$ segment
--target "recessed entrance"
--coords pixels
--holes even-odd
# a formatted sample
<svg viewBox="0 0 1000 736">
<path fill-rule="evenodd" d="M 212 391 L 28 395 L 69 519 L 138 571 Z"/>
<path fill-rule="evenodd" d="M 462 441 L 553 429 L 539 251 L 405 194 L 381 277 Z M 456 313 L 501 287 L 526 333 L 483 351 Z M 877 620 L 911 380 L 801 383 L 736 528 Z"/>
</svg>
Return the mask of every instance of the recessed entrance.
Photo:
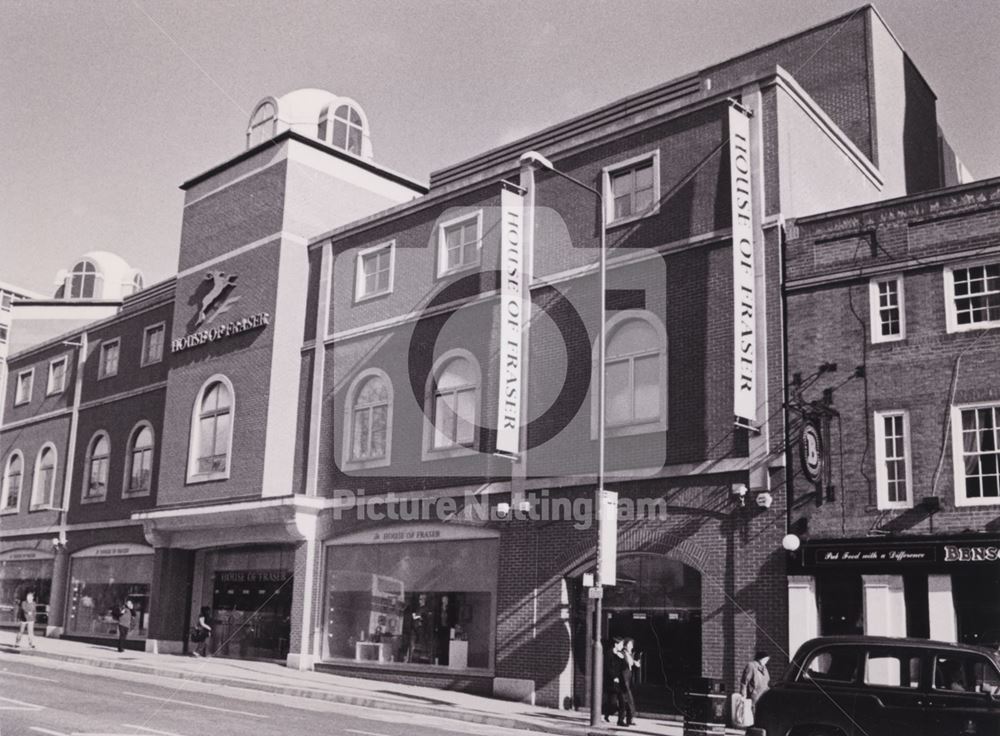
<svg viewBox="0 0 1000 736">
<path fill-rule="evenodd" d="M 635 694 L 639 712 L 681 713 L 684 702 L 684 695 L 696 686 L 701 675 L 702 656 L 701 625 L 701 574 L 694 568 L 656 554 L 639 554 L 618 557 L 617 586 L 604 589 L 602 638 L 606 642 L 617 636 L 634 639 L 641 665 L 636 675 Z M 585 605 L 586 590 L 582 590 L 582 598 Z M 578 645 L 577 656 L 583 653 Z"/>
</svg>

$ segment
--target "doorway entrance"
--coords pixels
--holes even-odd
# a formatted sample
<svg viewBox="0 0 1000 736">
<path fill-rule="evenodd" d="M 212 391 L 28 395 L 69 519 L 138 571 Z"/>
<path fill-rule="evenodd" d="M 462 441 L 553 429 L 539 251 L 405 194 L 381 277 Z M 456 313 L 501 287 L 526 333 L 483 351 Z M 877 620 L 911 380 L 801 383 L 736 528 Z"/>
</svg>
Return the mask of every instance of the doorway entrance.
<svg viewBox="0 0 1000 736">
<path fill-rule="evenodd" d="M 617 586 L 604 588 L 602 638 L 606 643 L 605 653 L 610 652 L 610 642 L 613 637 L 633 638 L 640 665 L 634 680 L 638 712 L 682 713 L 686 695 L 700 683 L 702 665 L 701 608 L 701 573 L 694 568 L 656 554 L 637 554 L 618 557 Z"/>
</svg>

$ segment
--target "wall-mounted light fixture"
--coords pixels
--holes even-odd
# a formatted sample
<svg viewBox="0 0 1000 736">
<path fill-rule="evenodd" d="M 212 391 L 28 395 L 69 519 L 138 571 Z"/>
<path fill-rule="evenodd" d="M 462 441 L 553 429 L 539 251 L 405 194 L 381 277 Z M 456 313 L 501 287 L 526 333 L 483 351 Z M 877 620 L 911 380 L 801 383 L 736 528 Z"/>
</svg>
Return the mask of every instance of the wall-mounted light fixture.
<svg viewBox="0 0 1000 736">
<path fill-rule="evenodd" d="M 772 506 L 774 498 L 770 492 L 764 492 L 757 494 L 755 501 L 758 507 L 762 509 L 768 509 Z"/>
<path fill-rule="evenodd" d="M 496 507 L 497 514 L 502 518 L 508 516 L 510 512 L 511 508 L 510 504 L 506 502 L 499 502 Z"/>
<path fill-rule="evenodd" d="M 746 497 L 749 491 L 747 486 L 741 483 L 732 485 L 732 495 L 735 500 L 737 500 L 741 507 L 745 507 L 746 503 Z"/>
<path fill-rule="evenodd" d="M 795 552 L 801 547 L 801 540 L 797 535 L 789 533 L 784 536 L 781 543 L 783 549 L 789 552 Z"/>
</svg>

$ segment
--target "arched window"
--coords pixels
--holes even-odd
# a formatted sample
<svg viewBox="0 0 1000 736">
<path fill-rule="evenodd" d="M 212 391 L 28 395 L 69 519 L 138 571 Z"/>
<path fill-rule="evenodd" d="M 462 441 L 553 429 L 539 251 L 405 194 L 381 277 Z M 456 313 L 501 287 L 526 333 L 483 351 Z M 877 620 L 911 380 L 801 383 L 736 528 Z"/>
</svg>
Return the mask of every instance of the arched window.
<svg viewBox="0 0 1000 736">
<path fill-rule="evenodd" d="M 50 508 L 53 502 L 56 477 L 57 457 L 55 447 L 51 444 L 46 444 L 39 452 L 36 461 L 30 508 Z"/>
<path fill-rule="evenodd" d="M 354 107 L 344 104 L 336 108 L 333 119 L 332 145 L 343 149 L 355 155 L 361 155 L 364 130 L 364 125 L 361 115 Z"/>
<path fill-rule="evenodd" d="M 429 395 L 431 419 L 433 429 L 429 445 L 431 451 L 473 447 L 475 440 L 475 432 L 479 417 L 480 389 L 480 372 L 478 364 L 473 356 L 465 351 L 454 351 L 441 359 L 433 371 Z"/>
<path fill-rule="evenodd" d="M 97 293 L 102 277 L 95 265 L 89 261 L 84 260 L 75 264 L 69 276 L 68 298 L 94 298 Z"/>
<path fill-rule="evenodd" d="M 608 322 L 608 339 L 605 359 L 606 427 L 610 434 L 630 434 L 666 428 L 667 420 L 666 387 L 666 334 L 659 320 L 650 313 L 640 310 L 629 310 L 618 314 Z M 592 426 L 596 434 L 597 395 L 593 399 L 594 419 Z M 597 369 L 595 345 L 595 375 Z"/>
<path fill-rule="evenodd" d="M 143 422 L 134 429 L 130 439 L 126 461 L 126 478 L 125 495 L 144 495 L 149 493 L 151 486 L 151 482 L 153 462 L 153 432 L 149 424 Z"/>
<path fill-rule="evenodd" d="M 220 375 L 209 380 L 203 387 L 195 404 L 193 420 L 189 470 L 189 480 L 208 480 L 229 477 L 232 436 L 233 398 L 232 387 L 228 380 Z"/>
<path fill-rule="evenodd" d="M 0 499 L 0 511 L 18 511 L 23 475 L 23 457 L 19 451 L 15 451 L 8 459 L 3 478 L 2 499 Z"/>
<path fill-rule="evenodd" d="M 387 375 L 376 369 L 369 369 L 358 376 L 350 388 L 345 430 L 345 465 L 360 467 L 383 466 L 389 464 L 391 441 L 392 405 L 392 387 Z"/>
<path fill-rule="evenodd" d="M 110 453 L 110 443 L 108 435 L 104 432 L 98 432 L 91 441 L 87 456 L 86 471 L 83 493 L 83 502 L 103 501 L 107 494 L 107 487 Z"/>
<path fill-rule="evenodd" d="M 247 134 L 247 147 L 251 148 L 273 137 L 277 119 L 277 107 L 272 101 L 265 101 L 258 106 L 251 119 Z"/>
</svg>

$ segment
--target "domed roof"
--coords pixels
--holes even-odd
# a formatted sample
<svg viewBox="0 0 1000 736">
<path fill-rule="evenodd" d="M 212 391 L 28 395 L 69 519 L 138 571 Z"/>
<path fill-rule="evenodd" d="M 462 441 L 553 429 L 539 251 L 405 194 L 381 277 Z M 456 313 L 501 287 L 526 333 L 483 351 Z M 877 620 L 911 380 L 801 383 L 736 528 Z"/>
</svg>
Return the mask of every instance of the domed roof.
<svg viewBox="0 0 1000 736">
<path fill-rule="evenodd" d="M 289 92 L 278 98 L 266 97 L 258 102 L 251 115 L 247 132 L 247 147 L 251 148 L 286 130 L 290 130 L 369 160 L 373 158 L 373 154 L 367 117 L 359 104 L 350 98 L 339 96 L 326 90 L 314 88 L 303 88 Z"/>
<path fill-rule="evenodd" d="M 120 255 L 107 251 L 98 250 L 87 252 L 75 260 L 69 269 L 61 270 L 57 275 L 55 283 L 58 287 L 56 297 L 77 299 L 75 298 L 118 300 L 143 287 L 143 277 L 140 271 L 130 266 Z"/>
</svg>

